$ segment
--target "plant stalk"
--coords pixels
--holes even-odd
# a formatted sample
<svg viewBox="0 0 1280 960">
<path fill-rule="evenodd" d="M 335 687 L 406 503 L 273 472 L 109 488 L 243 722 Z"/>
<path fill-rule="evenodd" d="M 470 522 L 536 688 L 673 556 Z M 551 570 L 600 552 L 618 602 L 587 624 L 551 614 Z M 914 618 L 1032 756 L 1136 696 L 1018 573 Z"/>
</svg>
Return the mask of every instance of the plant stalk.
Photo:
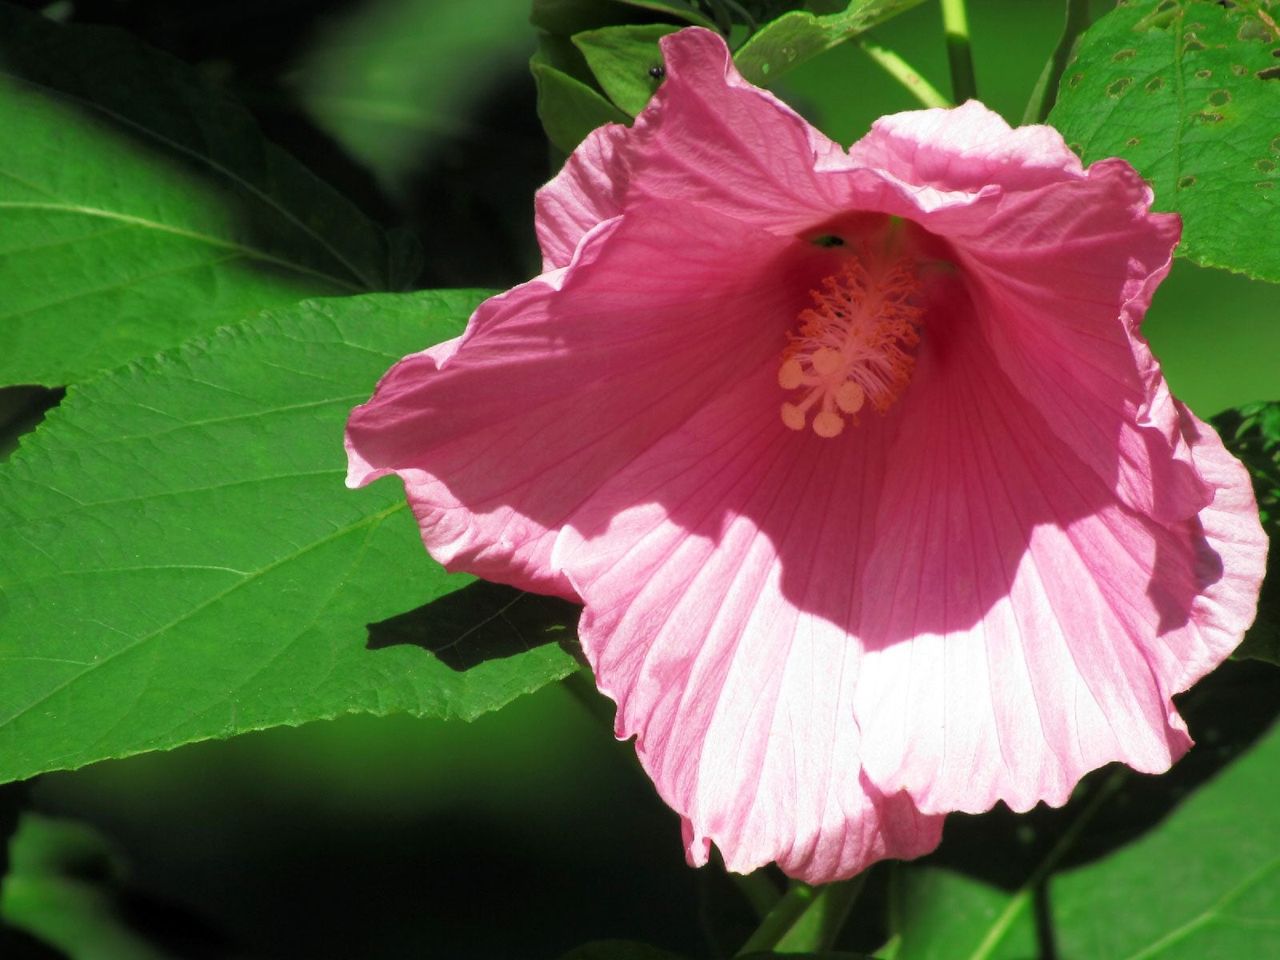
<svg viewBox="0 0 1280 960">
<path fill-rule="evenodd" d="M 967 13 L 964 0 L 941 0 L 941 6 L 951 78 L 953 98 L 957 104 L 977 96 L 977 90 L 971 50 Z"/>
<path fill-rule="evenodd" d="M 1056 102 L 1058 89 L 1065 71 L 1073 56 L 1080 36 L 1090 24 L 1088 0 L 1066 0 L 1066 13 L 1063 31 L 1058 43 L 1044 67 L 1031 95 L 1022 119 L 1023 124 L 1044 122 Z"/>
<path fill-rule="evenodd" d="M 901 84 L 925 107 L 951 107 L 952 103 L 914 68 L 897 53 L 876 43 L 865 36 L 858 41 L 861 49 L 884 70 Z"/>
</svg>

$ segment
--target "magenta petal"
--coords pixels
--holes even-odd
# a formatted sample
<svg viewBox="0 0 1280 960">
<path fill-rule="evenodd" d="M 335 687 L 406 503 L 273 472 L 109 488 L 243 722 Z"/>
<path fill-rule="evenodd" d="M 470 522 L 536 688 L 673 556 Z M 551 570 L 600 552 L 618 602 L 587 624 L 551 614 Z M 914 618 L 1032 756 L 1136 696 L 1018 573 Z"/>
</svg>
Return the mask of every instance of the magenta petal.
<svg viewBox="0 0 1280 960">
<path fill-rule="evenodd" d="M 1181 519 L 1206 504 L 1213 493 L 1186 468 L 1173 407 L 1157 401 L 1164 393 L 1158 365 L 1137 330 L 1155 289 L 1167 272 L 1180 227 L 1176 216 L 1149 213 L 1150 192 L 1127 164 L 1106 162 L 1092 165 L 1086 178 L 1011 198 L 989 221 L 984 232 L 959 247 L 987 339 L 1001 367 L 1071 446 L 1134 508 L 1155 516 Z"/>
<path fill-rule="evenodd" d="M 705 862 L 708 841 L 716 843 L 731 870 L 745 872 L 775 860 L 791 875 L 820 883 L 847 876 L 884 857 L 914 857 L 933 848 L 940 835 L 941 819 L 921 816 L 906 795 L 887 796 L 865 779 L 858 759 L 862 748 L 851 697 L 859 671 L 860 648 L 842 625 L 814 610 L 855 612 L 859 601 L 853 577 L 835 572 L 856 557 L 867 539 L 863 503 L 878 490 L 883 431 L 871 428 L 861 443 L 828 447 L 814 458 L 811 437 L 794 434 L 778 424 L 772 367 L 709 406 L 610 480 L 571 519 L 554 556 L 587 606 L 579 634 L 602 690 L 618 702 L 617 735 L 637 737 L 637 754 L 665 800 L 686 819 L 690 861 Z M 788 581 L 805 585 L 804 595 L 792 595 L 783 571 Z"/>
<path fill-rule="evenodd" d="M 975 100 L 956 108 L 910 111 L 881 118 L 874 123 L 871 131 L 849 150 L 850 158 L 859 164 L 911 183 L 944 191 L 975 191 L 995 185 L 1006 191 L 1022 191 L 1082 175 L 1081 163 L 1056 130 L 1047 126 L 1029 126 L 1012 129 L 1001 117 Z"/>
<path fill-rule="evenodd" d="M 352 483 L 392 473 L 402 477 L 430 551 L 450 568 L 585 602 L 580 636 L 601 688 L 618 702 L 617 733 L 635 738 L 656 788 L 683 819 L 690 862 L 705 862 L 712 842 L 735 871 L 777 861 L 789 874 L 819 882 L 847 876 L 877 859 L 927 852 L 938 840 L 942 814 L 1063 802 L 1086 771 L 1118 759 L 1140 770 L 1162 770 L 1190 744 L 1171 699 L 1227 656 L 1253 617 L 1267 549 L 1245 470 L 1171 395 L 1138 329 L 1180 230 L 1176 216 L 1149 212 L 1152 195 L 1122 161 L 1103 161 L 1084 170 L 1059 135 L 1045 126 L 1013 130 L 981 104 L 888 116 L 846 155 L 773 97 L 744 83 L 722 41 L 709 31 L 687 29 L 664 39 L 668 78 L 633 126 L 596 131 L 538 197 L 539 236 L 548 273 L 482 305 L 462 338 L 400 362 L 352 417 L 348 433 Z M 825 278 L 851 277 L 846 258 L 889 252 L 919 278 L 920 341 L 879 403 L 818 436 L 816 415 L 797 433 L 782 425 L 780 403 L 797 398 L 779 386 L 783 348 L 830 334 L 841 363 L 858 363 L 848 317 L 868 317 L 847 302 L 830 325 L 796 326 Z M 830 419 L 834 405 L 857 408 L 810 352 L 806 373 L 781 369 L 781 383 L 800 380 Z"/>
<path fill-rule="evenodd" d="M 1163 771 L 1191 744 L 1169 698 L 1226 656 L 1246 628 L 1256 601 L 1266 550 L 1246 474 L 1210 432 L 1188 441 L 1199 484 L 1216 491 L 1217 511 L 1187 502 L 1177 523 L 1135 511 L 1044 415 L 988 359 L 981 338 L 959 338 L 943 369 L 922 369 L 891 458 L 877 524 L 878 542 L 860 582 L 865 601 L 860 631 L 866 650 L 854 700 L 868 776 L 885 791 L 907 790 L 923 811 L 984 811 L 998 799 L 1021 811 L 1042 800 L 1061 805 L 1083 773 L 1115 759 L 1147 772 Z"/>
<path fill-rule="evenodd" d="M 701 405 L 780 349 L 781 333 L 773 317 L 795 315 L 804 293 L 781 286 L 762 292 L 753 277 L 785 268 L 786 242 L 699 208 L 652 203 L 644 216 L 603 224 L 580 246 L 574 265 L 493 298 L 477 309 L 462 340 L 404 359 L 384 377 L 371 401 L 352 413 L 347 438 L 353 485 L 395 472 L 402 478 L 429 550 L 445 566 L 532 590 L 575 595 L 549 558 L 557 528 L 597 486 L 684 421 Z"/>
<path fill-rule="evenodd" d="M 537 236 L 543 253 L 544 271 L 568 266 L 581 238 L 598 224 L 621 214 L 628 180 L 626 160 L 623 154 L 630 130 L 615 124 L 609 124 L 592 131 L 573 153 L 553 180 L 540 189 L 535 198 Z"/>
<path fill-rule="evenodd" d="M 722 38 L 711 31 L 692 27 L 662 39 L 667 78 L 631 128 L 611 124 L 596 130 L 577 148 L 561 172 L 537 195 L 538 233 L 546 270 L 566 265 L 581 237 L 597 223 L 621 212 L 629 204 L 647 197 L 700 205 L 775 233 L 790 234 L 832 215 L 848 201 L 848 183 L 819 174 L 814 161 L 847 168 L 845 153 L 774 96 L 743 81 Z"/>
</svg>

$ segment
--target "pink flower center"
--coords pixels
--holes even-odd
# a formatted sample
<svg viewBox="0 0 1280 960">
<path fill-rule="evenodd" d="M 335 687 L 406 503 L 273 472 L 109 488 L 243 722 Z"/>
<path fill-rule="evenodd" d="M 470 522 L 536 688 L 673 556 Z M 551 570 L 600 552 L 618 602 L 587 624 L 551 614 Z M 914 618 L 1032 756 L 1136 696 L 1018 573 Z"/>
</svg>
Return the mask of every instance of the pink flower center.
<svg viewBox="0 0 1280 960">
<path fill-rule="evenodd" d="M 882 414 L 895 402 L 910 381 L 915 361 L 912 351 L 919 341 L 918 325 L 923 309 L 915 303 L 922 288 L 911 261 L 903 257 L 887 264 L 879 263 L 865 247 L 862 256 L 848 256 L 839 272 L 825 278 L 820 288 L 810 291 L 816 306 L 798 314 L 798 333 L 789 333 L 778 374 L 779 385 L 793 396 L 781 405 L 782 422 L 792 430 L 803 431 L 812 411 L 812 430 L 819 436 L 829 438 L 841 435 L 847 418 L 858 424 L 857 413 L 868 403 Z"/>
</svg>

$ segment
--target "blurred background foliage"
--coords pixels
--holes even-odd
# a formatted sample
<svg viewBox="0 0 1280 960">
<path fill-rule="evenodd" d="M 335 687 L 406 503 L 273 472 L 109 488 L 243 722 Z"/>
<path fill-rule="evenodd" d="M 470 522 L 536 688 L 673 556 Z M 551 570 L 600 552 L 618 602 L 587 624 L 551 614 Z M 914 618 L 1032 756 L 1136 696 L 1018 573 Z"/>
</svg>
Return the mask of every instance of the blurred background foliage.
<svg viewBox="0 0 1280 960">
<path fill-rule="evenodd" d="M 206 743 L 0 787 L 0 820 L 32 809 L 11 854 L 21 885 L 6 884 L 6 911 L 18 903 L 27 918 L 78 915 L 88 926 L 61 945 L 78 956 L 118 960 L 141 957 L 555 957 L 587 939 L 633 937 L 698 956 L 730 953 L 755 923 L 750 909 L 720 872 L 685 868 L 676 817 L 659 802 L 629 754 L 565 688 L 557 685 L 468 725 L 360 717 Z M 536 93 L 527 62 L 537 43 L 526 0 L 226 0 L 196 5 L 149 0 L 65 0 L 21 4 L 65 21 L 116 25 L 196 66 L 251 108 L 269 135 L 385 226 L 417 235 L 425 252 L 416 286 L 510 286 L 537 271 L 530 199 L 555 162 L 535 114 Z M 1179 262 L 1158 295 L 1146 328 L 1176 392 L 1203 416 L 1277 394 L 1280 288 Z M 1280 699 L 1276 669 L 1259 663 L 1232 663 L 1184 703 L 1202 745 L 1166 780 L 1128 777 L 1100 833 L 1074 856 L 1084 859 L 1148 826 L 1266 728 Z M 1059 0 L 976 0 L 970 9 L 980 95 L 1015 124 L 1062 24 Z M 846 144 L 864 133 L 877 115 L 917 105 L 854 45 L 844 45 L 790 72 L 774 89 L 829 134 Z M 1075 813 L 1070 809 L 1015 818 L 1000 810 L 981 818 L 953 817 L 936 863 L 970 870 L 981 860 L 983 881 L 1008 890 L 1024 883 Z M 928 2 L 875 30 L 876 40 L 900 52 L 940 89 L 946 89 L 947 66 L 937 5 Z M 876 867 L 846 946 L 869 951 L 884 939 L 875 908 L 890 896 L 892 869 Z M 32 939 L 7 930 L 4 956 L 55 956 Z M 40 395 L 6 390 L 3 400 L 29 420 L 39 414 Z"/>
</svg>

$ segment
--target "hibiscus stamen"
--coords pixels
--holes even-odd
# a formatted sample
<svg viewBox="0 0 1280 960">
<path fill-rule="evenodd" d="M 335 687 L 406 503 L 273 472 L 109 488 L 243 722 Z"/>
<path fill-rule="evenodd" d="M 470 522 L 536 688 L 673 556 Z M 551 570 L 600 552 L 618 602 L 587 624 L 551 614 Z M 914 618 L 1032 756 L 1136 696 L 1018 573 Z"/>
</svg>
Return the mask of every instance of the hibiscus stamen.
<svg viewBox="0 0 1280 960">
<path fill-rule="evenodd" d="M 799 313 L 797 333 L 790 333 L 778 373 L 779 386 L 788 391 L 805 391 L 798 399 L 782 403 L 781 414 L 784 425 L 793 430 L 804 430 L 810 410 L 819 407 L 812 421 L 812 430 L 821 437 L 836 437 L 843 431 L 846 417 L 857 424 L 857 413 L 868 403 L 882 414 L 888 410 L 909 383 L 916 360 L 912 351 L 919 341 L 918 324 L 923 309 L 916 302 L 921 286 L 911 261 L 903 258 L 873 271 L 865 263 L 877 264 L 864 247 L 863 256 L 847 257 L 840 271 L 824 279 L 820 289 L 810 291 L 816 305 Z"/>
</svg>

